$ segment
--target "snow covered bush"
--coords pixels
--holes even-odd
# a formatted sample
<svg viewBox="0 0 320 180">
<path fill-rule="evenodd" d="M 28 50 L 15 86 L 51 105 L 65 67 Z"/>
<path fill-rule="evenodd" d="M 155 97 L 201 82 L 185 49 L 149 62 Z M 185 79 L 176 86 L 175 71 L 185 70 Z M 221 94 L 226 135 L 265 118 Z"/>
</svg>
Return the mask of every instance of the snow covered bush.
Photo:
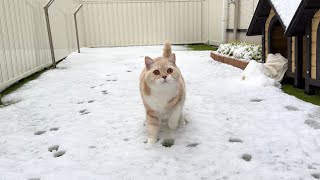
<svg viewBox="0 0 320 180">
<path fill-rule="evenodd" d="M 240 42 L 231 42 L 233 43 L 221 44 L 219 47 L 217 51 L 218 53 L 234 57 L 239 59 L 252 60 L 261 61 L 262 57 L 262 47 L 259 45 L 254 44 L 250 43 Z"/>
</svg>

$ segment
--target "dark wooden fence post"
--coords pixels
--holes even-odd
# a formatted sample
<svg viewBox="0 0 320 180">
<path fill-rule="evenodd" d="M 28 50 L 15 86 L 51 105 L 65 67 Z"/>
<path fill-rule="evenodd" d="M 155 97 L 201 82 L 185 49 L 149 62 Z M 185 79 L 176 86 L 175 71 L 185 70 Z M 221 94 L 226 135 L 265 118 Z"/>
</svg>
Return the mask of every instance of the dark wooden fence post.
<svg viewBox="0 0 320 180">
<path fill-rule="evenodd" d="M 305 93 L 310 95 L 313 94 L 314 94 L 314 90 L 310 84 L 311 74 L 311 57 L 312 49 L 311 51 L 312 41 L 312 35 L 311 31 L 312 27 L 312 23 L 308 23 L 307 26 L 306 30 L 307 44 L 307 59 L 306 70 L 305 87 Z"/>
<path fill-rule="evenodd" d="M 303 56 L 303 37 L 301 36 L 296 36 L 295 47 L 295 71 L 294 86 L 298 88 L 303 88 L 302 76 Z"/>
</svg>

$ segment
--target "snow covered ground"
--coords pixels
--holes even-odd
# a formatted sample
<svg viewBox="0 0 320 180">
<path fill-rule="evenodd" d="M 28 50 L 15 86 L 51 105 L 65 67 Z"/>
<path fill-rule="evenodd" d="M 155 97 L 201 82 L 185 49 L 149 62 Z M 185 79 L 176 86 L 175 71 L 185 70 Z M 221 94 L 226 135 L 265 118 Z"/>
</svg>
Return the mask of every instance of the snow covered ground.
<svg viewBox="0 0 320 180">
<path fill-rule="evenodd" d="M 162 46 L 145 47 L 99 48 L 88 49 L 83 47 L 81 54 L 73 53 L 54 70 L 47 71 L 37 79 L 30 82 L 17 91 L 4 98 L 4 102 L 17 103 L 0 108 L 0 179 L 154 179 L 202 179 L 281 180 L 302 180 L 315 179 L 320 171 L 320 130 L 306 125 L 304 121 L 317 123 L 320 118 L 320 108 L 283 93 L 279 88 L 249 81 L 241 81 L 241 70 L 210 60 L 209 51 L 188 51 L 182 46 L 173 47 L 177 57 L 177 63 L 185 77 L 187 89 L 187 98 L 185 110 L 187 124 L 172 132 L 164 124 L 158 143 L 153 145 L 143 143 L 146 139 L 145 115 L 138 87 L 140 73 L 144 65 L 144 55 L 155 57 L 161 54 Z M 162 146 L 163 139 L 174 139 L 174 145 L 167 147 Z M 252 159 L 246 162 L 242 157 L 244 153 L 251 155 Z"/>
</svg>

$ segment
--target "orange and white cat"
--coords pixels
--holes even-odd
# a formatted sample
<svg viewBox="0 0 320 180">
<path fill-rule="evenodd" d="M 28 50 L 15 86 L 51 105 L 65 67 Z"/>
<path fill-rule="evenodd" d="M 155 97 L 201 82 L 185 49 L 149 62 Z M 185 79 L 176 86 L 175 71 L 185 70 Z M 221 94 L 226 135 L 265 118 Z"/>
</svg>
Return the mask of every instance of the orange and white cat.
<svg viewBox="0 0 320 180">
<path fill-rule="evenodd" d="M 170 129 L 175 129 L 178 127 L 179 121 L 184 122 L 182 111 L 184 105 L 186 93 L 184 80 L 179 69 L 176 64 L 176 58 L 175 54 L 171 50 L 171 45 L 168 41 L 164 43 L 163 56 L 153 59 L 147 56 L 145 58 L 145 67 L 141 75 L 140 80 L 140 90 L 142 98 L 146 112 L 146 122 L 148 134 L 148 143 L 156 143 L 158 140 L 158 136 L 160 128 L 161 121 L 168 120 L 168 125 Z"/>
</svg>

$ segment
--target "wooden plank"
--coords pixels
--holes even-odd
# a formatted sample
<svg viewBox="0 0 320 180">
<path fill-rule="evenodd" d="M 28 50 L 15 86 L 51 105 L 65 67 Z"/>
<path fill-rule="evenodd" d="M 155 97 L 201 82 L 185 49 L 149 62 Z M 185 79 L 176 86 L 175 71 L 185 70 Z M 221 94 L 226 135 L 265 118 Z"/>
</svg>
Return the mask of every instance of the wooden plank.
<svg viewBox="0 0 320 180">
<path fill-rule="evenodd" d="M 306 78 L 307 70 L 307 69 L 308 53 L 307 55 L 308 51 L 308 38 L 305 36 L 303 36 L 303 40 L 302 55 L 303 59 L 302 66 L 302 73 L 304 78 Z"/>
<path fill-rule="evenodd" d="M 303 39 L 300 35 L 299 37 L 297 37 L 295 45 L 295 50 L 296 48 L 295 54 L 297 61 L 295 61 L 296 71 L 294 81 L 294 85 L 295 87 L 302 88 L 303 82 L 303 75 L 302 77 L 303 71 L 302 66 L 303 59 L 302 55 L 303 47 L 302 48 L 303 43 Z"/>
<path fill-rule="evenodd" d="M 312 19 L 312 32 L 317 30 L 318 28 L 319 23 L 320 19 Z"/>
<path fill-rule="evenodd" d="M 274 12 L 271 11 L 267 19 L 265 24 L 265 28 L 266 34 L 267 34 L 269 27 L 271 21 L 274 15 L 275 15 Z"/>
<path fill-rule="evenodd" d="M 305 67 L 305 93 L 309 94 L 313 94 L 314 92 L 314 90 L 311 85 L 310 87 L 311 71 L 311 26 L 312 26 L 310 22 L 306 24 L 306 33 L 304 37 L 303 45 L 304 55 L 304 59 L 306 64 Z"/>
<path fill-rule="evenodd" d="M 316 54 L 316 43 L 312 43 L 311 45 L 312 47 L 312 51 L 311 52 L 312 54 Z"/>
<path fill-rule="evenodd" d="M 315 30 L 316 31 L 312 31 L 311 36 L 312 41 L 310 42 L 315 43 L 316 42 L 317 36 L 317 31 Z"/>
<path fill-rule="evenodd" d="M 287 56 L 289 57 L 287 57 L 288 61 L 288 71 L 286 72 L 293 72 L 291 71 L 292 69 L 292 38 L 290 37 L 288 38 L 287 39 L 288 47 L 287 54 L 288 52 Z"/>
<path fill-rule="evenodd" d="M 316 21 L 320 20 L 320 17 L 315 17 L 315 16 L 311 19 L 315 21 Z"/>
<path fill-rule="evenodd" d="M 295 68 L 296 70 L 295 66 L 295 62 L 292 62 L 292 72 L 295 72 Z"/>
<path fill-rule="evenodd" d="M 271 8 L 270 13 L 270 15 L 275 15 L 275 11 Z"/>
<path fill-rule="evenodd" d="M 311 60 L 311 65 L 315 67 L 316 65 L 316 55 L 313 55 L 312 53 Z"/>
<path fill-rule="evenodd" d="M 316 79 L 316 67 L 311 67 L 311 77 L 312 79 Z"/>
<path fill-rule="evenodd" d="M 292 40 L 292 62 L 291 67 L 292 67 L 291 71 L 294 72 L 295 72 L 295 37 L 293 37 Z"/>
</svg>

